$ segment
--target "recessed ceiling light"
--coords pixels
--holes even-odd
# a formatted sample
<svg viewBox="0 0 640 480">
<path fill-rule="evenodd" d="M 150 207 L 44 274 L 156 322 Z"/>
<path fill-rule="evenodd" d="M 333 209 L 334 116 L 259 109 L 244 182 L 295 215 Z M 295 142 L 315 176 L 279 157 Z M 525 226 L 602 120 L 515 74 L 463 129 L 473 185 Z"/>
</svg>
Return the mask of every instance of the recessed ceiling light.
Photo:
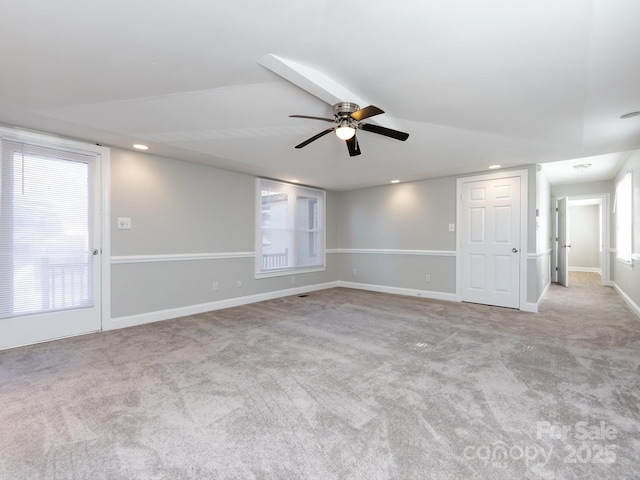
<svg viewBox="0 0 640 480">
<path fill-rule="evenodd" d="M 299 183 L 301 182 L 297 179 L 296 179 L 289 180 L 293 183 Z"/>
<path fill-rule="evenodd" d="M 640 116 L 640 111 L 634 111 L 622 115 L 618 118 L 622 119 L 626 119 L 638 116 Z"/>
<path fill-rule="evenodd" d="M 149 148 L 148 146 L 141 144 L 134 144 L 133 147 L 139 150 L 148 150 Z"/>
<path fill-rule="evenodd" d="M 574 167 L 573 168 L 580 172 L 583 172 L 590 167 L 591 167 L 592 164 L 588 163 L 582 163 L 584 164 L 580 164 L 574 165 Z"/>
<path fill-rule="evenodd" d="M 390 183 L 395 184 L 400 183 L 400 180 L 396 179 L 393 180 L 392 179 Z"/>
<path fill-rule="evenodd" d="M 497 169 L 501 168 L 501 165 L 499 164 L 494 164 L 487 167 L 490 169 Z"/>
</svg>

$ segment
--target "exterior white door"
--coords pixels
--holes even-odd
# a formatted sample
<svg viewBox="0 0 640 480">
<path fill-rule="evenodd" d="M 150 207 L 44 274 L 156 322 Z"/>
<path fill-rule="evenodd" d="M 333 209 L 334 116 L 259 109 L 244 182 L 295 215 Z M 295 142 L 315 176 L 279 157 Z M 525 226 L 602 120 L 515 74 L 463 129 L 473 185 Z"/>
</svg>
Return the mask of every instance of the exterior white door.
<svg viewBox="0 0 640 480">
<path fill-rule="evenodd" d="M 464 182 L 462 188 L 460 233 L 461 245 L 461 300 L 471 302 L 513 308 L 520 308 L 520 269 L 521 243 L 520 239 L 521 225 L 521 176 L 505 178 Z"/>
<path fill-rule="evenodd" d="M 100 197 L 100 155 L 35 145 L 2 138 L 0 196 L 0 349 L 101 330 L 101 326 Z"/>
<path fill-rule="evenodd" d="M 569 233 L 568 228 L 568 222 L 567 197 L 563 197 L 558 200 L 557 205 L 557 253 L 558 257 L 557 266 L 557 283 L 567 287 L 569 286 L 568 265 L 568 256 L 570 246 L 568 237 Z"/>
</svg>

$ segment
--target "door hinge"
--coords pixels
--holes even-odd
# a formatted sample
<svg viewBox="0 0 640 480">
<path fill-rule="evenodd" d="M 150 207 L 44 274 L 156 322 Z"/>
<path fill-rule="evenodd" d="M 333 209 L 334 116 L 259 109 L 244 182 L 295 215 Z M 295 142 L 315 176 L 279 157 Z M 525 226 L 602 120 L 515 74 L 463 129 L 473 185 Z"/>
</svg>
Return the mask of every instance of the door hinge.
<svg viewBox="0 0 640 480">
<path fill-rule="evenodd" d="M 558 271 L 558 267 L 555 267 L 555 270 Z"/>
<path fill-rule="evenodd" d="M 555 210 L 557 213 L 559 211 L 557 207 L 556 206 Z"/>
</svg>

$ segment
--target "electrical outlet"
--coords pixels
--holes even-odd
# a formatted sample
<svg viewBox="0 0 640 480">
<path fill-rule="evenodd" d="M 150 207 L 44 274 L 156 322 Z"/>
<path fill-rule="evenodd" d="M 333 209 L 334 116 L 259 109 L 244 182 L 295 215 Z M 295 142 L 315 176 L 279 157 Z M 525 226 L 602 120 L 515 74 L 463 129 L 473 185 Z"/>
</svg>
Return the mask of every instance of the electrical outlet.
<svg viewBox="0 0 640 480">
<path fill-rule="evenodd" d="M 426 274 L 425 276 L 425 280 L 426 282 L 430 282 L 431 280 L 430 274 Z"/>
<path fill-rule="evenodd" d="M 357 269 L 354 268 L 352 271 L 352 273 L 355 277 L 357 274 Z"/>
<path fill-rule="evenodd" d="M 291 278 L 291 282 L 292 284 L 296 284 L 296 277 L 294 276 L 292 277 Z"/>
<path fill-rule="evenodd" d="M 117 228 L 120 229 L 131 229 L 131 218 L 123 217 L 118 217 L 117 222 Z"/>
<path fill-rule="evenodd" d="M 214 282 L 213 285 L 213 291 L 218 291 L 219 289 L 219 284 L 218 282 Z"/>
<path fill-rule="evenodd" d="M 240 288 L 242 287 L 242 282 L 241 280 L 237 280 L 237 287 Z"/>
</svg>

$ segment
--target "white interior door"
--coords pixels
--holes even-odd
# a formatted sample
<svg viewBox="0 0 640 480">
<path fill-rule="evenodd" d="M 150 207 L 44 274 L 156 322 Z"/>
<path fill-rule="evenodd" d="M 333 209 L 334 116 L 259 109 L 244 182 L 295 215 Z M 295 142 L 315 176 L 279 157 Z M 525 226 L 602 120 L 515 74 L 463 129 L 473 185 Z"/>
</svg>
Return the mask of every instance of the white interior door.
<svg viewBox="0 0 640 480">
<path fill-rule="evenodd" d="M 466 301 L 513 308 L 520 308 L 520 267 L 521 243 L 520 239 L 521 221 L 520 176 L 497 179 L 465 182 L 462 186 L 461 213 L 461 287 L 461 300 Z"/>
<path fill-rule="evenodd" d="M 568 257 L 570 245 L 568 235 L 568 224 L 567 197 L 563 197 L 558 200 L 557 205 L 557 254 L 558 258 L 557 265 L 557 283 L 565 286 L 569 285 L 568 273 L 569 269 L 568 265 L 569 261 Z"/>
<path fill-rule="evenodd" d="M 99 155 L 39 146 L 3 139 L 2 148 L 0 195 L 0 279 L 0 348 L 17 346 L 99 330 L 101 326 L 100 291 L 100 230 Z"/>
</svg>

